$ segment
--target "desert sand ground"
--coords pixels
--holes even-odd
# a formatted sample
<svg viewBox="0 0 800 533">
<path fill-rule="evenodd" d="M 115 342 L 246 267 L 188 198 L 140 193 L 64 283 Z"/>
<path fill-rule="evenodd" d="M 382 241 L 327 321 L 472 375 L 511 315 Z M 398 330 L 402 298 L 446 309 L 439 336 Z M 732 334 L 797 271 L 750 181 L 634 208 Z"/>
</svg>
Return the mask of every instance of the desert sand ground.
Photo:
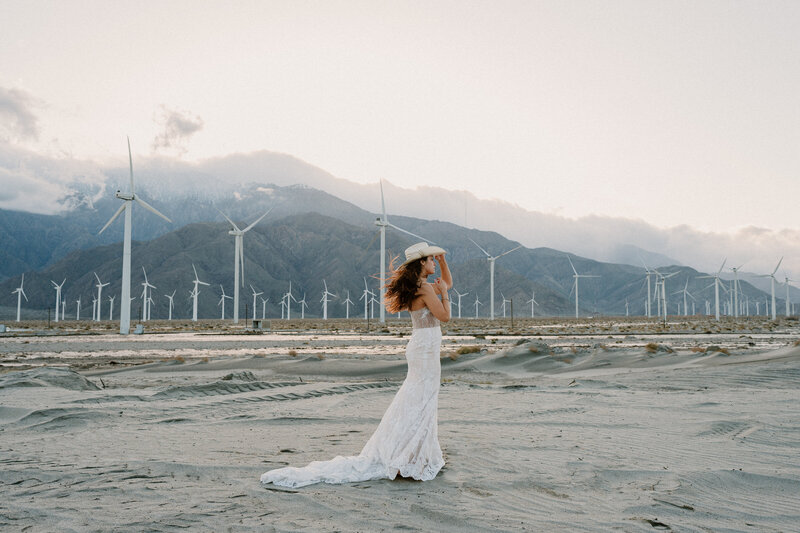
<svg viewBox="0 0 800 533">
<path fill-rule="evenodd" d="M 0 528 L 23 531 L 162 531 L 166 530 L 265 531 L 797 531 L 800 518 L 800 327 L 796 320 L 749 319 L 714 321 L 671 316 L 666 326 L 652 320 L 616 318 L 495 321 L 456 320 L 444 326 L 439 424 L 447 465 L 434 481 L 385 480 L 344 485 L 315 485 L 292 491 L 258 484 L 259 475 L 270 468 L 359 453 L 405 376 L 403 354 L 411 325 L 401 320 L 379 326 L 361 321 L 271 321 L 269 331 L 255 332 L 220 322 L 147 322 L 144 335 L 118 336 L 113 323 L 22 323 L 0 337 Z"/>
</svg>

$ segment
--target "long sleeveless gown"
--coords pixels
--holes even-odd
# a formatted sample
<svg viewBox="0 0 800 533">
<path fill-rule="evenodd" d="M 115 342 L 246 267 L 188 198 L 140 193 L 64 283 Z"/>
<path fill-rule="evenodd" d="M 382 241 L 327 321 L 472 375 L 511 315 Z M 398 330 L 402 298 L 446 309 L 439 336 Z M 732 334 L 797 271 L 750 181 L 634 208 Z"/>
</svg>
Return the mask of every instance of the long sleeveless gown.
<svg viewBox="0 0 800 533">
<path fill-rule="evenodd" d="M 413 331 L 405 352 L 408 368 L 407 376 L 382 418 L 377 428 L 358 456 L 338 456 L 331 460 L 312 462 L 304 467 L 284 467 L 266 472 L 261 477 L 261 483 L 295 488 L 321 482 L 337 484 L 378 479 L 393 479 L 398 475 L 424 481 L 433 479 L 445 464 L 438 439 L 438 396 L 441 372 L 440 361 L 441 333 L 438 320 L 425 308 L 411 312 Z"/>
</svg>

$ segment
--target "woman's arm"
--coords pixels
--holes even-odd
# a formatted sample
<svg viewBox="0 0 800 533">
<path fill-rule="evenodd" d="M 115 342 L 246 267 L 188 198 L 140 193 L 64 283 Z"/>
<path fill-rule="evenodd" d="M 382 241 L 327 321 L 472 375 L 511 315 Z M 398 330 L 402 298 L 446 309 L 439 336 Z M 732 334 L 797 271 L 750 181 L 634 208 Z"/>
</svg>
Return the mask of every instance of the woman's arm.
<svg viewBox="0 0 800 533">
<path fill-rule="evenodd" d="M 420 288 L 422 300 L 435 317 L 441 322 L 448 322 L 450 319 L 450 314 L 449 297 L 443 281 L 438 278 L 434 284 L 424 283 Z M 437 290 L 441 291 L 442 297 L 441 302 L 436 294 Z"/>
<path fill-rule="evenodd" d="M 435 256 L 435 258 L 439 264 L 441 272 L 441 278 L 445 285 L 445 290 L 449 290 L 453 286 L 452 277 L 451 273 L 447 264 L 446 259 L 444 254 Z"/>
</svg>

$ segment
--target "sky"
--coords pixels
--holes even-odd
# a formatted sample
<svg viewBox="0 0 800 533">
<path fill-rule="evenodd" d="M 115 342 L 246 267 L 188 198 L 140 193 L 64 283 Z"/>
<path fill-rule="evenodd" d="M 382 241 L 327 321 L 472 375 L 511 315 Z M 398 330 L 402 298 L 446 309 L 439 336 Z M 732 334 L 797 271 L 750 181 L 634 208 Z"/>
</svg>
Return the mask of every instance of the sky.
<svg viewBox="0 0 800 533">
<path fill-rule="evenodd" d="M 340 177 L 364 184 L 383 178 L 401 187 L 437 186 L 508 201 L 530 210 L 567 217 L 608 216 L 640 220 L 661 228 L 688 226 L 699 231 L 733 234 L 751 226 L 776 232 L 800 229 L 796 214 L 800 187 L 800 3 L 795 1 L 390 1 L 71 1 L 3 0 L 0 4 L 0 151 L 58 158 L 72 165 L 120 163 L 126 155 L 125 137 L 129 134 L 135 158 L 156 156 L 195 162 L 231 154 L 266 150 L 290 154 Z M 15 180 L 13 169 L 0 169 L 0 184 L 26 195 L 57 177 L 38 175 Z"/>
</svg>

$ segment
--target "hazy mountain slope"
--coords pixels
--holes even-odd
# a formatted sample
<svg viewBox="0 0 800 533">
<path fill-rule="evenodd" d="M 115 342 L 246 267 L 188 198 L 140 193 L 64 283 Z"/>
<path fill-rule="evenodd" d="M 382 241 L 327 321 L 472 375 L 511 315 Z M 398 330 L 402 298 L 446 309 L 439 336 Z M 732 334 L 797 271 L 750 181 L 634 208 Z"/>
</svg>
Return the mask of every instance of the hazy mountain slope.
<svg viewBox="0 0 800 533">
<path fill-rule="evenodd" d="M 268 300 L 267 317 L 280 317 L 279 301 L 292 281 L 293 293 L 298 300 L 306 293 L 307 316 L 321 315 L 322 279 L 339 298 L 329 304 L 329 316 L 345 316 L 343 302 L 348 290 L 357 307 L 351 309 L 351 316 L 363 313 L 363 303 L 357 303 L 364 290 L 364 279 L 376 293 L 379 268 L 379 241 L 373 224 L 352 225 L 314 212 L 261 222 L 245 235 L 245 282 L 240 301 L 240 316 L 253 307 L 251 284 Z M 174 317 L 191 316 L 192 263 L 196 267 L 201 280 L 212 284 L 201 288 L 199 311 L 200 317 L 219 317 L 219 284 L 232 296 L 234 239 L 228 234 L 228 223 L 194 223 L 147 242 L 134 242 L 132 249 L 132 296 L 140 296 L 144 265 L 151 283 L 156 285 L 152 318 L 167 317 L 167 295 L 176 292 Z M 501 315 L 502 295 L 514 301 L 515 314 L 529 316 L 530 308 L 528 302 L 535 290 L 539 315 L 573 315 L 573 275 L 565 253 L 547 248 L 530 249 L 522 248 L 497 259 L 495 313 Z M 55 293 L 49 281 L 67 279 L 64 289 L 68 317 L 75 317 L 76 300 L 81 297 L 83 318 L 89 316 L 96 283 L 93 272 L 111 284 L 103 289 L 103 316 L 108 317 L 108 297 L 120 294 L 121 242 L 72 253 L 42 271 L 26 273 L 27 309 L 53 307 Z M 489 314 L 489 271 L 487 257 L 468 239 L 472 238 L 493 256 L 514 248 L 517 244 L 495 233 L 467 230 L 450 223 L 396 217 L 391 220 L 446 247 L 458 292 L 470 294 L 462 301 L 462 315 L 473 316 L 475 295 L 485 304 L 479 308 L 481 317 Z M 581 314 L 624 314 L 626 298 L 632 314 L 642 314 L 646 297 L 645 273 L 642 268 L 606 263 L 569 255 L 579 273 L 602 276 L 580 280 Z M 680 272 L 668 281 L 670 313 L 675 313 L 681 296 L 671 294 L 689 281 L 689 290 L 701 301 L 713 294 L 695 270 L 684 267 L 670 267 L 663 272 Z M 390 228 L 387 232 L 387 251 L 397 256 L 416 239 Z M 0 294 L 5 294 L 9 308 L 17 302 L 11 292 L 19 283 L 18 276 L 0 283 Z M 765 294 L 744 283 L 745 295 L 762 298 Z M 137 314 L 142 303 L 135 299 L 131 312 Z M 226 302 L 226 316 L 232 316 L 231 301 Z M 256 306 L 260 316 L 262 305 L 258 299 Z M 295 314 L 299 313 L 298 304 L 293 304 Z"/>
</svg>

